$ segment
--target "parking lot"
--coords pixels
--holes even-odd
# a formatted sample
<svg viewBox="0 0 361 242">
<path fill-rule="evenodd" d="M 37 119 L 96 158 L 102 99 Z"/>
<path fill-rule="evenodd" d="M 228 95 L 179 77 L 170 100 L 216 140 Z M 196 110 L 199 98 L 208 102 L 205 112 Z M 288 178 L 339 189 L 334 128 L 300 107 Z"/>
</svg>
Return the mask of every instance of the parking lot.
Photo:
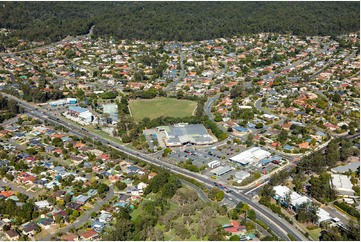
<svg viewBox="0 0 361 242">
<path fill-rule="evenodd" d="M 176 163 L 181 162 L 185 162 L 190 159 L 193 165 L 195 165 L 199 168 L 207 166 L 205 170 L 201 171 L 200 173 L 205 175 L 211 177 L 219 182 L 227 183 L 231 184 L 236 173 L 242 170 L 252 173 L 258 173 L 267 174 L 276 168 L 280 167 L 280 164 L 269 163 L 269 164 L 262 166 L 261 163 L 258 163 L 244 167 L 242 167 L 229 161 L 229 158 L 234 156 L 248 149 L 250 149 L 245 146 L 236 144 L 228 144 L 217 147 L 213 146 L 213 147 L 202 148 L 191 146 L 187 146 L 176 148 L 172 148 L 172 152 L 168 155 L 168 159 Z M 215 160 L 220 162 L 222 166 L 228 166 L 234 169 L 220 176 L 215 176 L 212 171 L 216 167 L 212 168 L 208 167 L 207 164 Z"/>
<path fill-rule="evenodd" d="M 228 163 L 229 158 L 245 150 L 246 147 L 238 145 L 228 144 L 223 146 L 219 147 L 195 148 L 197 147 L 187 146 L 179 148 L 173 148 L 172 154 L 169 154 L 168 158 L 179 162 L 183 161 L 184 162 L 189 159 L 191 159 L 193 164 L 200 168 L 201 167 L 208 164 L 210 161 L 218 160 L 224 163 Z"/>
</svg>

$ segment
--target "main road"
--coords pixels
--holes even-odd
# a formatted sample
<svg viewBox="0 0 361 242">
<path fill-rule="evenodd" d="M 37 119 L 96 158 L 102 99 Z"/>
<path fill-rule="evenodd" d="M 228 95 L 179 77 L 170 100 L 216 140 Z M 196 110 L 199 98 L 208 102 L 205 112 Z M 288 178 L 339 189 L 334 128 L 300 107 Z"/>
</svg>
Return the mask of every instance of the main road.
<svg viewBox="0 0 361 242">
<path fill-rule="evenodd" d="M 213 187 L 213 180 L 205 176 L 195 173 L 189 171 L 174 165 L 165 162 L 121 145 L 120 144 L 102 137 L 77 125 L 72 124 L 61 118 L 45 113 L 46 111 L 37 106 L 15 97 L 4 93 L 1 94 L 6 97 L 17 101 L 20 105 L 30 112 L 30 114 L 42 120 L 47 120 L 47 121 L 57 125 L 61 125 L 69 129 L 70 132 L 81 137 L 88 137 L 92 138 L 95 137 L 102 143 L 120 151 L 125 154 L 136 158 L 159 167 L 162 167 L 173 172 L 198 181 L 208 187 Z M 307 240 L 307 238 L 295 228 L 285 220 L 280 218 L 275 214 L 257 203 L 252 201 L 247 195 L 236 192 L 224 195 L 228 198 L 231 198 L 238 202 L 239 201 L 245 202 L 256 211 L 258 219 L 262 221 L 282 240 L 289 240 L 287 234 L 291 235 L 298 240 Z"/>
</svg>

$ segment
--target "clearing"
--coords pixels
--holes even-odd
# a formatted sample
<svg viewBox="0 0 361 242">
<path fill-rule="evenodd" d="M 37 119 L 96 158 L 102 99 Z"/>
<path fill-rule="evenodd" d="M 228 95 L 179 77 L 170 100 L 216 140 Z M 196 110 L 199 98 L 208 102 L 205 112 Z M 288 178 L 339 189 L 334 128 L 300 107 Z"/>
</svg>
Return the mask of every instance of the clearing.
<svg viewBox="0 0 361 242">
<path fill-rule="evenodd" d="M 181 117 L 192 116 L 197 104 L 195 101 L 185 100 L 180 100 L 173 98 L 168 98 L 163 97 L 159 98 L 151 99 L 133 100 L 129 101 L 129 106 L 132 117 L 137 121 L 141 121 L 145 117 L 152 119 L 162 116 L 167 117 L 165 116 L 172 117 Z"/>
</svg>

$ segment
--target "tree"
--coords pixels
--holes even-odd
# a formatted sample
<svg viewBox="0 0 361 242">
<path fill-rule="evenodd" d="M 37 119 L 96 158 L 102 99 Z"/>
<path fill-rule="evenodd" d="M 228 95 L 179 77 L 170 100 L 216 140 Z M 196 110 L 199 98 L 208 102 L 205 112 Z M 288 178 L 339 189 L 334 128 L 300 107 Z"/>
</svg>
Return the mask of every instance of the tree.
<svg viewBox="0 0 361 242">
<path fill-rule="evenodd" d="M 237 235 L 233 235 L 228 239 L 231 241 L 240 241 L 240 237 Z"/>
<path fill-rule="evenodd" d="M 171 153 L 172 150 L 171 149 L 167 147 L 168 148 L 165 148 L 162 155 L 163 157 L 167 157 L 169 153 Z"/>
<path fill-rule="evenodd" d="M 310 176 L 312 177 L 309 181 L 310 185 L 311 183 L 310 192 L 311 196 L 324 203 L 332 201 L 336 199 L 337 192 L 333 188 L 330 184 L 331 176 L 331 175 L 326 172 L 322 173 L 321 173 L 319 177 Z"/>
<path fill-rule="evenodd" d="M 253 135 L 251 134 L 250 133 L 247 137 L 246 143 L 247 147 L 249 147 L 253 145 Z"/>
<path fill-rule="evenodd" d="M 118 181 L 115 183 L 115 187 L 116 186 L 118 190 L 124 190 L 127 186 L 124 182 Z"/>
<path fill-rule="evenodd" d="M 97 189 L 98 194 L 102 194 L 104 195 L 105 193 L 109 191 L 109 186 L 104 183 L 101 183 Z"/>
<path fill-rule="evenodd" d="M 72 195 L 68 193 L 64 195 L 63 199 L 65 203 L 69 203 L 71 200 L 72 199 Z"/>
<path fill-rule="evenodd" d="M 177 99 L 182 99 L 184 96 L 184 91 L 183 90 L 179 90 L 177 93 Z"/>
<path fill-rule="evenodd" d="M 216 195 L 221 191 L 218 187 L 214 187 L 210 189 L 208 193 L 208 197 L 212 200 L 216 200 Z"/>
<path fill-rule="evenodd" d="M 224 196 L 224 192 L 222 191 L 218 191 L 220 192 L 217 192 L 216 196 L 216 200 L 219 201 L 223 200 Z"/>
<path fill-rule="evenodd" d="M 107 229 L 105 234 L 104 239 L 110 241 L 122 241 L 133 240 L 134 226 L 134 224 L 129 220 L 123 219 L 119 219 L 114 226 L 114 228 L 112 229 Z"/>
<path fill-rule="evenodd" d="M 62 220 L 62 216 L 58 214 L 55 216 L 55 223 L 59 224 Z"/>
<path fill-rule="evenodd" d="M 297 211 L 296 219 L 300 222 L 302 223 L 307 222 L 317 223 L 317 222 L 319 218 L 317 214 L 318 208 L 318 206 L 312 202 L 305 202 L 298 206 Z"/>
<path fill-rule="evenodd" d="M 247 214 L 248 218 L 254 221 L 255 221 L 257 216 L 255 211 L 252 209 L 250 209 Z"/>
</svg>

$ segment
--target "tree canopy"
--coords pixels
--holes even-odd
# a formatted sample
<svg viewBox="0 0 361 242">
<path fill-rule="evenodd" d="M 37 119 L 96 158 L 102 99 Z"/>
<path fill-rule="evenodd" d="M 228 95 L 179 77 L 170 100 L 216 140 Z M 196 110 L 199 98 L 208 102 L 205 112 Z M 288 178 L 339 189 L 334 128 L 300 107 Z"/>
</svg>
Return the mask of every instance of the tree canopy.
<svg viewBox="0 0 361 242">
<path fill-rule="evenodd" d="M 17 31 L 17 35 L 23 39 L 34 40 L 57 41 L 69 35 L 76 35 L 88 33 L 91 25 L 95 25 L 94 34 L 100 36 L 110 36 L 121 39 L 174 40 L 184 41 L 209 39 L 223 37 L 229 37 L 239 34 L 246 34 L 264 32 L 275 32 L 280 33 L 291 32 L 298 35 L 335 35 L 359 30 L 360 14 L 360 2 L 355 2 L 2 2 L 3 11 L 0 11 L 0 28 L 9 28 Z"/>
</svg>

